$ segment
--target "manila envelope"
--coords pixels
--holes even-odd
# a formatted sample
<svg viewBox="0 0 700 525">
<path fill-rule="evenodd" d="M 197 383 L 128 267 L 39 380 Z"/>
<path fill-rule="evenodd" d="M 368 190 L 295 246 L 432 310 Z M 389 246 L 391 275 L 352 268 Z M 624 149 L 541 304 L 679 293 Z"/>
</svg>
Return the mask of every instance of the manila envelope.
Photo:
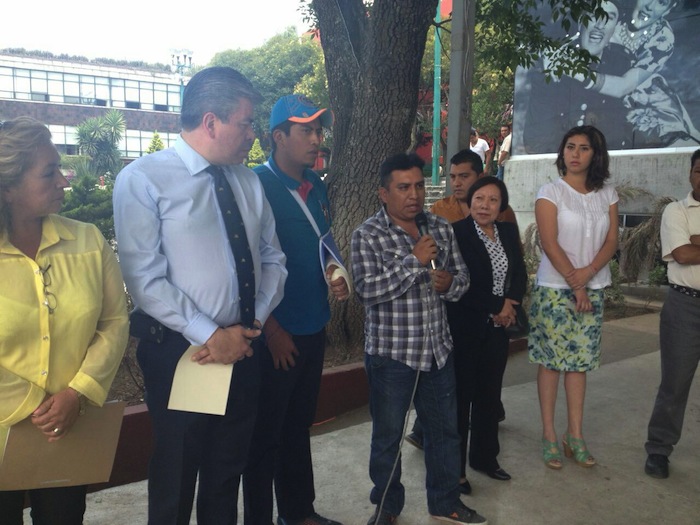
<svg viewBox="0 0 700 525">
<path fill-rule="evenodd" d="M 45 436 L 35 428 L 28 418 L 12 426 L 7 436 L 4 455 L 0 467 L 0 490 L 19 490 L 71 486 L 99 483 L 108 481 L 110 476 L 119 438 L 125 402 L 108 402 L 102 408 L 87 404 L 85 415 L 79 416 L 72 428 L 63 438 L 50 444 Z"/>
<path fill-rule="evenodd" d="M 212 363 L 201 365 L 191 360 L 192 355 L 201 349 L 201 346 L 190 346 L 185 352 L 177 364 L 170 395 L 168 409 L 217 415 L 225 415 L 233 370 L 233 364 L 226 365 L 217 363 Z"/>
</svg>

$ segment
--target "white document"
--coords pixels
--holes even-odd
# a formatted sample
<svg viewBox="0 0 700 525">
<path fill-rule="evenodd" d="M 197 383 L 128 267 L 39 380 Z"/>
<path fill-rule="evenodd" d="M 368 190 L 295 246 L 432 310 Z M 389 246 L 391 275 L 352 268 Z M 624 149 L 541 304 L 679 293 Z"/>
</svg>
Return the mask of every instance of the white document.
<svg viewBox="0 0 700 525">
<path fill-rule="evenodd" d="M 101 408 L 87 404 L 85 414 L 78 418 L 68 433 L 60 440 L 50 443 L 47 439 L 31 422 L 29 417 L 11 427 L 7 437 L 4 456 L 0 465 L 0 490 L 20 490 L 72 486 L 107 482 L 110 477 L 119 438 L 125 402 L 108 402 Z"/>
<path fill-rule="evenodd" d="M 179 360 L 175 373 L 168 405 L 168 409 L 217 415 L 224 415 L 226 411 L 230 385 L 233 371 L 233 364 L 226 365 L 217 363 L 212 363 L 201 365 L 191 360 L 192 355 L 201 349 L 201 346 L 190 346 Z"/>
</svg>

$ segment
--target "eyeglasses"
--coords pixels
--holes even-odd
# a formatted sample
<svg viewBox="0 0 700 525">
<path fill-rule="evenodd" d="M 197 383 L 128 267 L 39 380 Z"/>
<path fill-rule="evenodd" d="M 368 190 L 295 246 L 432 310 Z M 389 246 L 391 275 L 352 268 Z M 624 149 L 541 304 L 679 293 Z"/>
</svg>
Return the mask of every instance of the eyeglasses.
<svg viewBox="0 0 700 525">
<path fill-rule="evenodd" d="M 53 314 L 57 306 L 57 299 L 55 295 L 47 289 L 52 284 L 50 275 L 48 272 L 51 267 L 51 263 L 45 268 L 40 268 L 41 275 L 42 281 L 44 287 L 43 291 L 45 298 L 43 304 L 48 308 L 49 314 Z"/>
</svg>

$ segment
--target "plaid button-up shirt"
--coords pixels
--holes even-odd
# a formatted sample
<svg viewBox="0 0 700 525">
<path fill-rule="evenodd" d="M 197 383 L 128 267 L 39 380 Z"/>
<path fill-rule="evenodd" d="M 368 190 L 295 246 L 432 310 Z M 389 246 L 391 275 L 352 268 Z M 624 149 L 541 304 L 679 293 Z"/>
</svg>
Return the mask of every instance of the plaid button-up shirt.
<svg viewBox="0 0 700 525">
<path fill-rule="evenodd" d="M 447 293 L 438 296 L 431 282 L 430 267 L 424 267 L 412 253 L 416 241 L 406 231 L 392 223 L 383 208 L 353 232 L 351 246 L 352 273 L 356 292 L 366 310 L 365 335 L 365 352 L 371 355 L 382 355 L 401 362 L 416 370 L 430 371 L 434 357 L 439 369 L 444 365 L 453 346 L 448 326 L 444 301 L 457 301 L 469 288 L 469 274 L 456 243 L 452 227 L 441 217 L 427 213 L 429 230 L 439 249 L 436 266 L 453 274 L 453 281 Z"/>
</svg>

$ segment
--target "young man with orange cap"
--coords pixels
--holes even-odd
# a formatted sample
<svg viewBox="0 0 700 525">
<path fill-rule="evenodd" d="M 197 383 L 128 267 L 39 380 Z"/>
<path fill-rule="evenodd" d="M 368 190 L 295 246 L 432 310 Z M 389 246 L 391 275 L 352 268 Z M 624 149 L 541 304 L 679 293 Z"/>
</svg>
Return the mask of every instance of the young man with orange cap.
<svg viewBox="0 0 700 525">
<path fill-rule="evenodd" d="M 266 348 L 261 357 L 262 382 L 258 416 L 247 467 L 243 477 L 245 525 L 271 525 L 273 505 L 272 487 L 274 483 L 279 525 L 341 525 L 316 513 L 313 503 L 315 498 L 309 429 L 314 421 L 323 365 L 326 335 L 325 326 L 330 318 L 328 288 L 339 301 L 349 297 L 348 282 L 343 278 L 331 279 L 336 267 L 321 268 L 319 256 L 319 238 L 327 233 L 331 227 L 330 207 L 324 183 L 313 170 L 323 138 L 323 129 L 332 126 L 332 114 L 301 95 L 289 95 L 279 99 L 272 109 L 270 121 L 272 153 L 267 162 L 253 170 L 258 174 L 275 217 L 277 234 L 287 259 L 288 278 L 283 299 L 263 327 Z"/>
</svg>

